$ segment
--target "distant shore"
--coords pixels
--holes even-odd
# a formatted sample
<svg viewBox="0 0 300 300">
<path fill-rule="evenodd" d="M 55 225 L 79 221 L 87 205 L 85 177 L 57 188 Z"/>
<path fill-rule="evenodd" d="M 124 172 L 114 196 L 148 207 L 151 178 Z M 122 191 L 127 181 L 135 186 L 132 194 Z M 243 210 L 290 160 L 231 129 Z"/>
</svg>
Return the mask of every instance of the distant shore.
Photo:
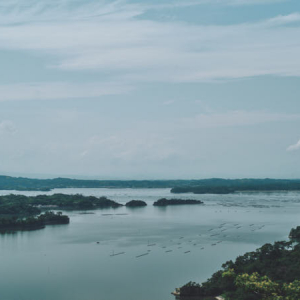
<svg viewBox="0 0 300 300">
<path fill-rule="evenodd" d="M 0 175 L 0 190 L 34 191 L 48 192 L 53 189 L 68 188 L 108 188 L 112 189 L 117 188 L 170 188 L 172 193 L 219 194 L 227 194 L 237 192 L 251 192 L 286 191 L 300 191 L 300 179 L 254 179 L 250 178 L 238 179 L 224 179 L 220 178 L 180 180 L 182 179 L 174 180 L 84 180 L 65 178 L 41 179 L 37 179 L 18 177 L 13 177 Z"/>
</svg>

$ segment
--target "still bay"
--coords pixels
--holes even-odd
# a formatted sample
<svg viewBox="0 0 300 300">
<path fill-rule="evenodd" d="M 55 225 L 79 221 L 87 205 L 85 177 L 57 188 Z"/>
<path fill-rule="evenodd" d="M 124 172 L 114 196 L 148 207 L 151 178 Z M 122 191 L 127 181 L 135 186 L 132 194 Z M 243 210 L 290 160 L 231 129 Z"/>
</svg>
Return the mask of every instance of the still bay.
<svg viewBox="0 0 300 300">
<path fill-rule="evenodd" d="M 300 192 L 238 193 L 226 195 L 196 195 L 190 194 L 172 195 L 168 189 L 54 189 L 43 194 L 63 193 L 104 196 L 123 204 L 133 199 L 146 201 L 149 206 L 141 208 L 121 208 L 90 211 L 66 211 L 70 218 L 70 224 L 49 226 L 41 230 L 0 235 L 0 299 L 5 300 L 125 300 L 167 300 L 174 299 L 170 292 L 189 281 L 202 282 L 220 268 L 222 263 L 259 247 L 265 243 L 286 239 L 291 228 L 300 225 Z M 152 203 L 162 197 L 203 200 L 204 205 L 195 205 L 160 207 L 153 207 Z M 15 193 L 27 195 L 37 195 L 43 192 L 0 191 L 0 195 Z"/>
</svg>

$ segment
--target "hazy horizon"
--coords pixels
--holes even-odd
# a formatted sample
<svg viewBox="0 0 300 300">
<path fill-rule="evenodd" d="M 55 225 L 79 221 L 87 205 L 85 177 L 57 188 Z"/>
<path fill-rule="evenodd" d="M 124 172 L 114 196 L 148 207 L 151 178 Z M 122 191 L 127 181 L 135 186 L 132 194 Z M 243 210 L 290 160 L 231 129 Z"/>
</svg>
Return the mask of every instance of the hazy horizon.
<svg viewBox="0 0 300 300">
<path fill-rule="evenodd" d="M 262 179 L 295 180 L 300 180 L 300 178 L 290 178 L 268 177 L 203 177 L 195 178 L 191 177 L 181 178 L 175 176 L 170 178 L 160 178 L 142 177 L 138 178 L 124 177 L 110 176 L 112 177 L 103 177 L 80 175 L 72 175 L 64 174 L 60 175 L 46 174 L 22 174 L 18 173 L 4 174 L 1 173 L 0 176 L 18 177 L 22 178 L 37 179 L 51 179 L 62 178 L 82 180 L 94 180 L 105 181 L 110 180 L 115 181 L 113 180 L 120 181 L 132 181 L 130 180 L 139 181 L 144 181 L 142 180 L 150 181 L 154 181 L 159 180 L 157 181 L 180 180 L 196 180 L 219 179 L 232 180 L 239 179 Z"/>
</svg>

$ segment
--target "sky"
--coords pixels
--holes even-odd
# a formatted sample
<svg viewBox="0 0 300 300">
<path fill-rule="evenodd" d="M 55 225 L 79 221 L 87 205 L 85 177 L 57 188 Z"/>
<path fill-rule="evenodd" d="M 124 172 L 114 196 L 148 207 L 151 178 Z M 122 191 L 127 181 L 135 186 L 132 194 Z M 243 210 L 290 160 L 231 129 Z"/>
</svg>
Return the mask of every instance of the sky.
<svg viewBox="0 0 300 300">
<path fill-rule="evenodd" d="M 109 179 L 196 179 L 216 177 L 231 178 L 300 178 L 300 0 L 120 0 L 114 1 L 86 0 L 7 0 L 0 3 L 0 174 L 41 178 L 63 177 Z"/>
</svg>

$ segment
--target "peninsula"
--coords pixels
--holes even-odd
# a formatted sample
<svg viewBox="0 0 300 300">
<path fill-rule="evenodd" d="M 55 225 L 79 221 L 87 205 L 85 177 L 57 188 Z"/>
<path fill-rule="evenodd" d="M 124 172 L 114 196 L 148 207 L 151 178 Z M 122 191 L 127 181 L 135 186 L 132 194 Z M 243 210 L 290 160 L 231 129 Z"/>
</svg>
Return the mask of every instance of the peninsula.
<svg viewBox="0 0 300 300">
<path fill-rule="evenodd" d="M 247 253 L 236 258 L 235 262 L 229 261 L 222 265 L 223 270 L 218 271 L 213 274 L 211 278 L 201 284 L 190 282 L 176 290 L 175 296 L 179 297 L 198 297 L 202 299 L 206 297 L 214 297 L 221 295 L 226 299 L 252 300 L 267 299 L 280 299 L 293 300 L 300 299 L 300 263 L 299 259 L 300 255 L 300 245 L 299 241 L 292 240 L 288 241 L 282 241 L 264 245 L 255 251 Z M 294 237 L 294 233 L 299 233 L 300 228 L 299 225 L 296 229 L 292 229 L 289 237 Z"/>
</svg>

